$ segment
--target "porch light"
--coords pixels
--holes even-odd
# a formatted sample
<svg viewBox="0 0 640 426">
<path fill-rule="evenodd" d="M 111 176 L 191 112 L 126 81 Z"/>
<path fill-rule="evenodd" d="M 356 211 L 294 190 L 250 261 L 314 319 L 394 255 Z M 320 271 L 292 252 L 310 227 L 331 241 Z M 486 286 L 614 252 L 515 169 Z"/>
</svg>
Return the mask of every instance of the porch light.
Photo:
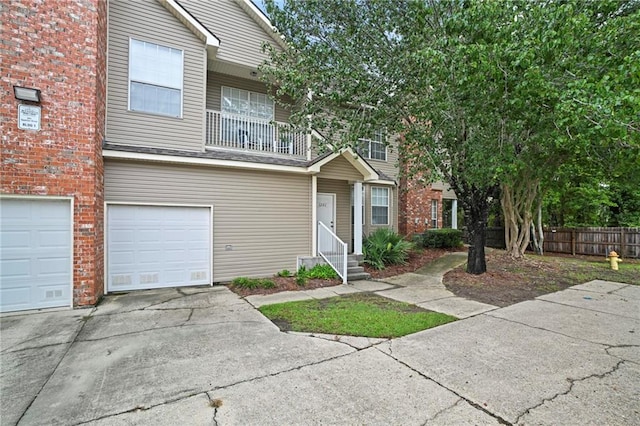
<svg viewBox="0 0 640 426">
<path fill-rule="evenodd" d="M 15 98 L 19 100 L 34 102 L 39 103 L 41 102 L 41 92 L 39 89 L 22 87 L 18 86 L 13 86 Z"/>
</svg>

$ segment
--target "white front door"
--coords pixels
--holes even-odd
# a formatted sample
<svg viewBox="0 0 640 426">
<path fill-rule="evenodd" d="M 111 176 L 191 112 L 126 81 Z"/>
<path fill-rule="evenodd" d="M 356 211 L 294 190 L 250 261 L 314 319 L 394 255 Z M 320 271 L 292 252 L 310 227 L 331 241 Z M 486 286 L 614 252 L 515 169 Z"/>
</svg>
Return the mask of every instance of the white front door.
<svg viewBox="0 0 640 426">
<path fill-rule="evenodd" d="M 317 193 L 317 218 L 319 222 L 321 222 L 334 233 L 336 233 L 335 216 L 335 194 Z M 331 251 L 332 241 L 327 239 L 319 238 L 319 249 L 322 251 Z"/>
<path fill-rule="evenodd" d="M 317 214 L 318 220 L 324 224 L 329 228 L 335 233 L 335 194 L 331 194 L 317 193 Z"/>
</svg>

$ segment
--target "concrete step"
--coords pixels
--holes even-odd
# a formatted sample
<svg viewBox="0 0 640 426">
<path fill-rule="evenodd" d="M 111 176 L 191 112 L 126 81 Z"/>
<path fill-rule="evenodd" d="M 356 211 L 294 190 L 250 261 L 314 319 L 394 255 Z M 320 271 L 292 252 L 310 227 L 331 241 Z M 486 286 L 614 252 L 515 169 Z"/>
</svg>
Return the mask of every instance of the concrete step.
<svg viewBox="0 0 640 426">
<path fill-rule="evenodd" d="M 347 281 L 367 280 L 371 278 L 370 274 L 369 274 L 365 272 L 361 272 L 361 273 L 352 274 L 348 274 L 347 277 Z"/>
<path fill-rule="evenodd" d="M 356 260 L 348 260 L 347 265 L 348 268 L 352 267 L 356 267 L 359 266 L 359 262 Z"/>
<path fill-rule="evenodd" d="M 348 277 L 350 275 L 364 272 L 364 268 L 361 266 L 354 266 L 352 267 L 348 266 L 347 269 L 347 273 Z"/>
</svg>

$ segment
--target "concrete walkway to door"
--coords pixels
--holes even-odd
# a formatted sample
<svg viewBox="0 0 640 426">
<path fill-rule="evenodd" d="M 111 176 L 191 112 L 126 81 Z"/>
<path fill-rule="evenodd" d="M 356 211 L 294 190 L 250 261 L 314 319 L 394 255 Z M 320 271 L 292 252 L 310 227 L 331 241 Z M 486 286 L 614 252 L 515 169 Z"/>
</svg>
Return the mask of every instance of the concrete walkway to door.
<svg viewBox="0 0 640 426">
<path fill-rule="evenodd" d="M 128 425 L 132 424 L 175 425 L 387 424 L 418 425 L 581 424 L 635 425 L 640 417 L 640 286 L 595 281 L 505 308 L 490 310 L 440 327 L 391 340 L 302 335 L 282 332 L 246 301 L 223 287 L 156 290 L 109 296 L 97 308 L 0 316 L 1 425 Z M 380 283 L 390 292 L 415 287 Z"/>
</svg>

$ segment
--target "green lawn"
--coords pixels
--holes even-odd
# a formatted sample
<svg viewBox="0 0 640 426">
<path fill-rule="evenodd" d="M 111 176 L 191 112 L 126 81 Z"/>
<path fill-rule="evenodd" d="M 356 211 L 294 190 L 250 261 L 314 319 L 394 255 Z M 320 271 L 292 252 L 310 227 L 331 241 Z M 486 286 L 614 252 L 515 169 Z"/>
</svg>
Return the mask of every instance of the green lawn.
<svg viewBox="0 0 640 426">
<path fill-rule="evenodd" d="M 332 334 L 384 338 L 398 337 L 447 323 L 457 319 L 448 315 L 429 311 L 410 304 L 394 301 L 383 297 L 365 293 L 359 293 L 325 299 L 293 302 L 262 306 L 259 310 L 284 331 L 310 332 Z"/>
</svg>

